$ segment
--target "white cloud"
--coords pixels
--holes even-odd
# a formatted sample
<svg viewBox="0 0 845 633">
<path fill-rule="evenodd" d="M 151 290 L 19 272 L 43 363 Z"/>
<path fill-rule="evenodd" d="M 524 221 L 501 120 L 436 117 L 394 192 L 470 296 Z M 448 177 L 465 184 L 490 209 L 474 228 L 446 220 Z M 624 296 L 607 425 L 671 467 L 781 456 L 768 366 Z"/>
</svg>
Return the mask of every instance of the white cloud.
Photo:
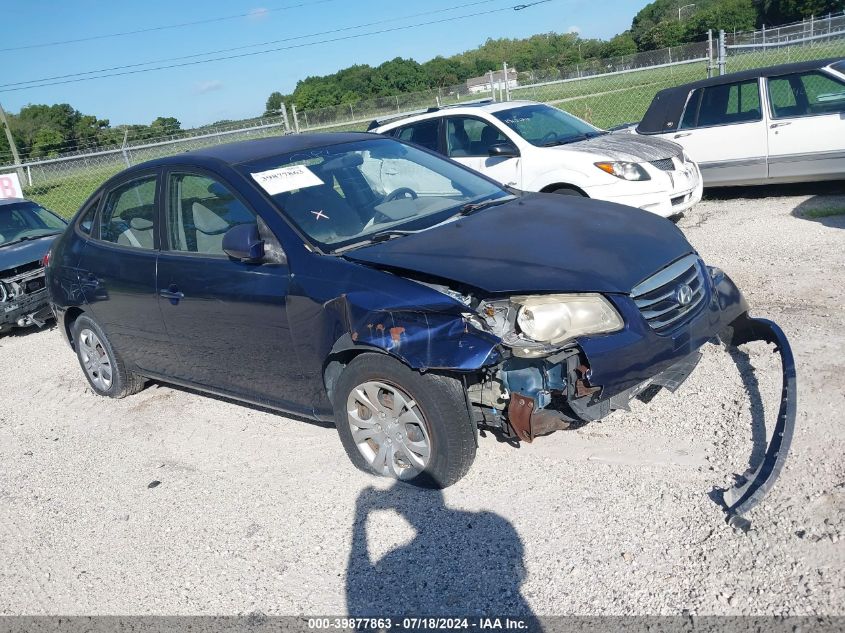
<svg viewBox="0 0 845 633">
<path fill-rule="evenodd" d="M 572 25 L 572 26 L 567 27 L 566 32 L 568 33 L 572 33 L 579 34 L 580 36 L 581 31 L 580 27 L 576 25 Z"/>
<path fill-rule="evenodd" d="M 248 19 L 254 21 L 259 21 L 264 19 L 268 17 L 269 11 L 267 8 L 261 7 L 259 8 L 255 8 L 250 10 L 247 15 Z"/>
<path fill-rule="evenodd" d="M 213 80 L 201 81 L 194 84 L 193 92 L 196 94 L 204 94 L 215 91 L 221 90 L 224 86 L 223 82 L 214 78 Z"/>
</svg>

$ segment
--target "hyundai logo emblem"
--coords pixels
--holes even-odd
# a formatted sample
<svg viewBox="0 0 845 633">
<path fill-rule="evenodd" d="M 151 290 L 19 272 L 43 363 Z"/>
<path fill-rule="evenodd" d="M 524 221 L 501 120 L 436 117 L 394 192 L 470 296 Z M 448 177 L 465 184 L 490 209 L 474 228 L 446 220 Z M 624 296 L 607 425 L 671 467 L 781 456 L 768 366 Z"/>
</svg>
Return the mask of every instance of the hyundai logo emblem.
<svg viewBox="0 0 845 633">
<path fill-rule="evenodd" d="M 677 302 L 680 306 L 684 306 L 688 305 L 692 302 L 693 296 L 693 291 L 689 285 L 684 284 L 679 286 L 676 290 L 674 295 Z"/>
</svg>

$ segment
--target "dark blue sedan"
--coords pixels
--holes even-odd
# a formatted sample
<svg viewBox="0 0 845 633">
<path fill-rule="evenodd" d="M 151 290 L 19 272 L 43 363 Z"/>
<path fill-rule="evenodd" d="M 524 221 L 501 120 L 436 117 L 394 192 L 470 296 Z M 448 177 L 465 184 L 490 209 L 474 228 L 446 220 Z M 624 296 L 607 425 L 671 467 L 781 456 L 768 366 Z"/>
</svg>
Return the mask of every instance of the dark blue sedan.
<svg viewBox="0 0 845 633">
<path fill-rule="evenodd" d="M 729 344 L 762 338 L 779 344 L 784 356 L 783 430 L 765 469 L 725 504 L 733 514 L 749 509 L 772 483 L 785 458 L 794 416 L 794 383 L 788 344 L 775 324 L 749 318 L 742 294 L 723 271 L 706 266 L 671 221 L 614 204 L 504 189 L 493 181 L 426 150 L 390 138 L 352 133 L 290 136 L 237 143 L 161 159 L 131 168 L 108 181 L 86 202 L 54 249 L 47 277 L 56 315 L 94 391 L 117 399 L 139 391 L 148 379 L 170 382 L 334 423 L 353 464 L 369 472 L 442 487 L 454 483 L 468 471 L 476 453 L 478 429 L 488 429 L 515 443 L 601 418 L 648 390 L 677 387 L 696 366 L 702 345 L 720 336 Z"/>
</svg>

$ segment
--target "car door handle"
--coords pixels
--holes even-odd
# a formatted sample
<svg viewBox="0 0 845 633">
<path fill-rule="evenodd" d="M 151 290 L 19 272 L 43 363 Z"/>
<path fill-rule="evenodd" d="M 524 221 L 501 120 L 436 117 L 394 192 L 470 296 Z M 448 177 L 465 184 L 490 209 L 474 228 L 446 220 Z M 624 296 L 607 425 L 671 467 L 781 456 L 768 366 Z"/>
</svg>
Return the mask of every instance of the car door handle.
<svg viewBox="0 0 845 633">
<path fill-rule="evenodd" d="M 184 298 L 184 293 L 180 292 L 175 285 L 171 285 L 168 289 L 159 291 L 159 295 L 163 298 L 169 299 L 174 305 L 180 300 Z"/>
<path fill-rule="evenodd" d="M 773 123 L 770 125 L 770 129 L 774 129 L 779 127 L 786 126 L 791 124 L 791 122 L 780 122 L 778 123 Z"/>
<path fill-rule="evenodd" d="M 689 136 L 693 133 L 690 132 L 683 132 L 685 133 L 681 133 L 675 134 L 673 138 L 675 138 L 675 139 L 684 137 Z"/>
</svg>

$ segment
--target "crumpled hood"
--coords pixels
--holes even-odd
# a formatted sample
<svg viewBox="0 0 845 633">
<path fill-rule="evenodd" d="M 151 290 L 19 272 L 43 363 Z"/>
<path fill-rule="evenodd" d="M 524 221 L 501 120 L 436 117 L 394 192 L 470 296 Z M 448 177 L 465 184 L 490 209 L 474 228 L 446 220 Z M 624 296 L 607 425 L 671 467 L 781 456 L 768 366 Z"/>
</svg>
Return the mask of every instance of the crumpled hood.
<svg viewBox="0 0 845 633">
<path fill-rule="evenodd" d="M 0 246 L 0 273 L 5 270 L 36 261 L 40 261 L 47 252 L 55 239 L 59 236 L 51 235 L 34 240 L 21 242 L 7 246 Z"/>
<path fill-rule="evenodd" d="M 629 293 L 635 285 L 675 260 L 694 251 L 681 232 L 669 221 L 638 209 L 606 202 L 551 194 L 531 193 L 510 202 L 428 230 L 348 252 L 344 256 L 350 260 L 412 276 L 417 273 L 476 288 L 491 294 L 542 292 L 596 292 Z"/>
<path fill-rule="evenodd" d="M 653 161 L 672 157 L 681 154 L 682 147 L 674 142 L 659 138 L 639 136 L 628 133 L 611 133 L 557 147 L 571 151 L 577 151 L 600 155 L 614 161 L 639 162 Z"/>
</svg>

